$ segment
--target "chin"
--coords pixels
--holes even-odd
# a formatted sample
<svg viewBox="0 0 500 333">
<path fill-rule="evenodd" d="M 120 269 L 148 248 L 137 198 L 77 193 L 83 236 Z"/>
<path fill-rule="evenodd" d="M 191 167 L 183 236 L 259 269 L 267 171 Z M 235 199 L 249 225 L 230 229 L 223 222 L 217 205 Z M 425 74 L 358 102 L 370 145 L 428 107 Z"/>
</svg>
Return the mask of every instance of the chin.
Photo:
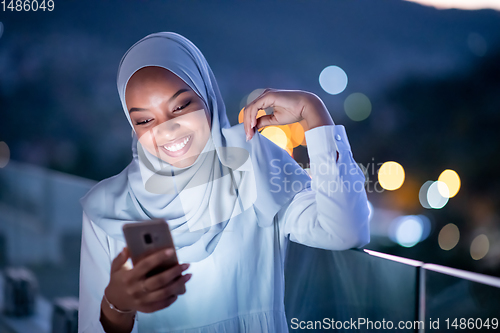
<svg viewBox="0 0 500 333">
<path fill-rule="evenodd" d="M 196 156 L 177 161 L 164 161 L 178 168 L 184 168 L 193 165 L 196 160 L 197 156 Z"/>
<path fill-rule="evenodd" d="M 177 158 L 173 158 L 164 154 L 161 154 L 161 159 L 167 163 L 176 167 L 181 168 L 187 167 L 193 165 L 196 160 L 198 157 L 200 152 L 196 153 L 197 154 L 190 153 L 188 152 L 184 158 L 181 156 Z"/>
</svg>

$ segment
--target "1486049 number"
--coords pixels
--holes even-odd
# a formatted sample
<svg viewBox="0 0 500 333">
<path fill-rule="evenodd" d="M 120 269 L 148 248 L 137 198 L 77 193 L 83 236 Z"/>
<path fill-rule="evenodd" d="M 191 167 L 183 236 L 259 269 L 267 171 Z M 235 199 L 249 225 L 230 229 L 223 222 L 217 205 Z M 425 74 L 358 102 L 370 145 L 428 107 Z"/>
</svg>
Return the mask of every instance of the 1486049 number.
<svg viewBox="0 0 500 333">
<path fill-rule="evenodd" d="M 473 319 L 475 318 L 454 318 L 454 321 L 447 317 L 446 322 L 447 329 L 451 329 L 449 328 L 452 327 L 456 330 L 461 329 L 473 330 L 488 329 L 496 330 L 499 326 L 499 322 L 498 318 L 489 318 L 483 319 L 479 318 Z"/>
<path fill-rule="evenodd" d="M 2 11 L 19 11 L 17 12 L 24 11 L 53 11 L 55 6 L 54 0 L 41 0 L 43 1 L 35 0 L 9 0 L 11 1 L 1 0 L 2 7 Z"/>
</svg>

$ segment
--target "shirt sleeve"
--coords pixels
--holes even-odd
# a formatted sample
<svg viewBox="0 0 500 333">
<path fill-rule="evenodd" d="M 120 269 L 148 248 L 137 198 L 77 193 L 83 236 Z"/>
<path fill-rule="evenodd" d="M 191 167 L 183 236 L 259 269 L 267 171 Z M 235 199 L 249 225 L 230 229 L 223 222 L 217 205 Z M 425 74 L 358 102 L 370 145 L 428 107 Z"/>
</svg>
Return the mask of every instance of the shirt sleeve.
<svg viewBox="0 0 500 333">
<path fill-rule="evenodd" d="M 369 243 L 370 239 L 369 228 L 369 209 L 365 186 L 365 176 L 353 157 L 344 126 L 340 125 L 327 125 L 314 128 L 305 132 L 310 163 L 311 187 L 298 192 L 284 212 L 282 219 L 284 237 L 292 241 L 313 247 L 329 250 L 344 250 L 356 247 L 361 247 Z"/>
<path fill-rule="evenodd" d="M 112 260 L 108 241 L 108 237 L 105 232 L 89 219 L 84 211 L 82 225 L 82 235 L 80 261 L 79 309 L 78 314 L 78 333 L 105 333 L 100 320 L 100 310 L 101 302 L 105 289 L 109 282 L 111 265 Z M 131 333 L 137 333 L 137 321 L 134 321 L 134 327 Z"/>
</svg>

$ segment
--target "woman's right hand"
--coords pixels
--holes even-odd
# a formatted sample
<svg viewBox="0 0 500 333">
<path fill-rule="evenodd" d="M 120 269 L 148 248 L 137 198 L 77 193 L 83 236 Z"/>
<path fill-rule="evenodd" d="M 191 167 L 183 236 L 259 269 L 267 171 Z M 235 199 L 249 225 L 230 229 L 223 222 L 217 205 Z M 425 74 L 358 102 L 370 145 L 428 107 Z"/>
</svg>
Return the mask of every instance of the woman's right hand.
<svg viewBox="0 0 500 333">
<path fill-rule="evenodd" d="M 124 248 L 120 254 L 113 261 L 111 267 L 110 282 L 105 290 L 105 294 L 109 302 L 114 305 L 117 309 L 125 311 L 130 310 L 134 310 L 146 313 L 154 312 L 166 308 L 176 301 L 178 296 L 186 292 L 185 283 L 191 278 L 191 274 L 182 275 L 182 272 L 188 268 L 189 264 L 176 265 L 162 272 L 147 278 L 146 274 L 152 269 L 165 263 L 174 253 L 172 248 L 155 252 L 141 260 L 131 269 L 128 268 L 124 265 L 130 256 L 128 249 Z"/>
</svg>

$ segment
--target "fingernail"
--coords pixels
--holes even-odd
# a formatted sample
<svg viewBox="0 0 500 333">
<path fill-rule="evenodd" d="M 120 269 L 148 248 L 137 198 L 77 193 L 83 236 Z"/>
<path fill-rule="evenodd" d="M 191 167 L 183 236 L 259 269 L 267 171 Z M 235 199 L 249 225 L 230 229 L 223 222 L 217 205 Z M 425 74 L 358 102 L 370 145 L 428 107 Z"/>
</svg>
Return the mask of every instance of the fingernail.
<svg viewBox="0 0 500 333">
<path fill-rule="evenodd" d="M 190 265 L 189 263 L 185 263 L 181 265 L 181 267 L 182 271 L 186 270 Z"/>
<path fill-rule="evenodd" d="M 193 274 L 187 274 L 183 276 L 185 277 L 184 278 L 185 282 L 189 281 L 192 275 Z"/>
<path fill-rule="evenodd" d="M 172 248 L 170 248 L 165 251 L 165 252 L 167 256 L 169 256 L 173 255 L 174 251 Z"/>
</svg>

